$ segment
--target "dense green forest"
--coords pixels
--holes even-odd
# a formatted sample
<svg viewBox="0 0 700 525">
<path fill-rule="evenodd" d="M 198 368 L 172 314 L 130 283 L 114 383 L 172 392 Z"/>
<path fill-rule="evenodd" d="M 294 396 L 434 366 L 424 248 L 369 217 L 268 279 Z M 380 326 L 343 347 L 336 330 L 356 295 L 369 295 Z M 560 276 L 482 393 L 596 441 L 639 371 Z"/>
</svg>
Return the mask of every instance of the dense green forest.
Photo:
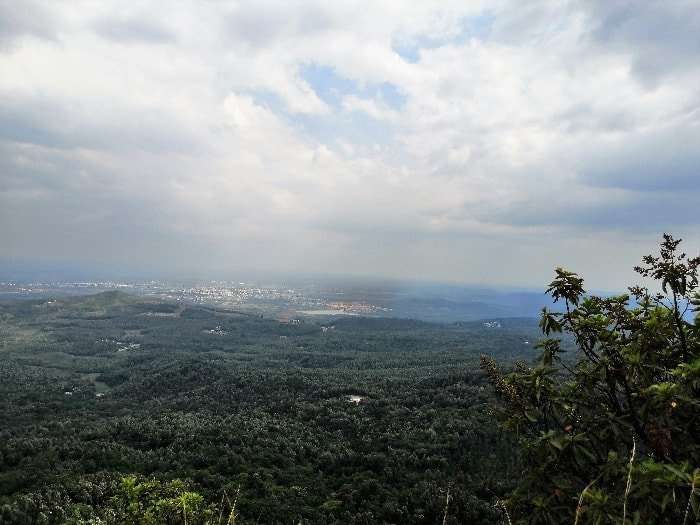
<svg viewBox="0 0 700 525">
<path fill-rule="evenodd" d="M 112 291 L 85 297 L 1 302 L 0 307 L 0 522 L 4 524 L 162 524 L 343 523 L 624 524 L 688 525 L 700 522 L 700 257 L 686 257 L 675 238 L 665 235 L 658 256 L 646 256 L 636 270 L 651 286 L 631 286 L 627 294 L 603 297 L 586 294 L 582 277 L 558 267 L 548 290 L 556 309 L 543 308 L 541 318 L 445 324 L 396 319 L 352 317 L 283 323 L 249 313 L 140 298 Z"/>
<path fill-rule="evenodd" d="M 0 310 L 0 522 L 10 524 L 107 523 L 501 523 L 502 510 L 498 503 L 513 487 L 520 471 L 511 436 L 502 433 L 492 413 L 492 392 L 479 368 L 479 355 L 485 352 L 504 362 L 535 357 L 531 348 L 538 335 L 536 320 L 512 319 L 490 327 L 480 322 L 444 325 L 406 320 L 349 317 L 290 325 L 238 312 L 168 303 L 109 292 L 93 296 L 2 302 Z"/>
</svg>

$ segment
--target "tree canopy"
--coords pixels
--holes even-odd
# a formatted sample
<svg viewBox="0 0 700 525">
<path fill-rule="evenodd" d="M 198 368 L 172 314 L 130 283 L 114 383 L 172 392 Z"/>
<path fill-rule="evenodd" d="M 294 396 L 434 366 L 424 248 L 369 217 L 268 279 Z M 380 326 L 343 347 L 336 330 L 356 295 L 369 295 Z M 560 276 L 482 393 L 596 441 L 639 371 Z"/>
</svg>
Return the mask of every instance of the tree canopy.
<svg viewBox="0 0 700 525">
<path fill-rule="evenodd" d="M 651 285 L 630 287 L 627 294 L 611 297 L 586 295 L 583 279 L 575 273 L 559 268 L 547 291 L 562 308 L 559 312 L 542 309 L 540 325 L 545 337 L 537 346 L 540 352 L 539 360 L 531 366 L 521 362 L 504 373 L 490 357 L 482 356 L 482 366 L 501 401 L 499 410 L 505 426 L 517 436 L 524 467 L 516 489 L 503 505 L 513 523 L 544 524 L 574 523 L 683 524 L 699 523 L 700 513 L 700 326 L 698 275 L 700 257 L 689 257 L 679 249 L 681 240 L 664 234 L 658 256 L 647 255 L 635 270 Z M 562 351 L 561 334 L 570 334 L 576 342 L 575 356 Z"/>
</svg>

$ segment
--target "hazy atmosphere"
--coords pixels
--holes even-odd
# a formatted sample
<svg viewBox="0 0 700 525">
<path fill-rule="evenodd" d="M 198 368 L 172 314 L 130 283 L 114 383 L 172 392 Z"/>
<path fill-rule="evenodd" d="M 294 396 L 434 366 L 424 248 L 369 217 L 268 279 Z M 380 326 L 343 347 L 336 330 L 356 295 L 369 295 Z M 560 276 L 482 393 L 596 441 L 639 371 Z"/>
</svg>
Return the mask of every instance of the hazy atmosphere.
<svg viewBox="0 0 700 525">
<path fill-rule="evenodd" d="M 700 525 L 700 0 L 197 0 L 0 0 L 0 525 Z"/>
<path fill-rule="evenodd" d="M 653 250 L 663 230 L 685 238 L 689 247 L 698 246 L 700 187 L 700 4 L 695 0 L 631 2 L 615 1 L 547 2 L 268 2 L 0 2 L 0 264 L 65 265 L 185 276 L 244 272 L 323 272 L 539 287 L 549 279 L 552 267 L 561 264 L 581 272 L 595 287 L 613 289 L 628 281 L 638 256 Z"/>
</svg>

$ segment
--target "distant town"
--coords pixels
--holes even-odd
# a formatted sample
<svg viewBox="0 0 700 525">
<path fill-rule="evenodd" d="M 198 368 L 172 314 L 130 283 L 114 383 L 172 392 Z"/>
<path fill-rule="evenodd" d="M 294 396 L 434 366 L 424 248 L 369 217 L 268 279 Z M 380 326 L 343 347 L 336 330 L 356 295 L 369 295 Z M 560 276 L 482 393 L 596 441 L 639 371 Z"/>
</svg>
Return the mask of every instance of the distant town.
<svg viewBox="0 0 700 525">
<path fill-rule="evenodd" d="M 124 281 L 43 282 L 0 282 L 0 297 L 26 297 L 49 298 L 55 295 L 82 295 L 110 290 L 117 290 L 140 296 L 147 296 L 174 301 L 227 308 L 231 308 L 277 317 L 284 322 L 305 315 L 324 316 L 342 315 L 383 316 L 391 315 L 392 309 L 384 305 L 370 303 L 365 300 L 338 300 L 345 292 L 337 289 L 325 290 L 315 286 L 305 288 L 292 288 L 281 286 L 265 286 L 248 284 L 243 282 L 217 281 L 188 285 L 164 281 L 129 282 Z"/>
</svg>

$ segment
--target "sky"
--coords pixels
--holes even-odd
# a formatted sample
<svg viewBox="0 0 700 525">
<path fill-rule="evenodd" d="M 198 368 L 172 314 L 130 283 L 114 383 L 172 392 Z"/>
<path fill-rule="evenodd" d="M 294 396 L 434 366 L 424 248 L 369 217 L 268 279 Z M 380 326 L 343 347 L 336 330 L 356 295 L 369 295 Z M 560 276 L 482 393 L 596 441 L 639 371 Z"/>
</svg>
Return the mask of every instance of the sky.
<svg viewBox="0 0 700 525">
<path fill-rule="evenodd" d="M 332 273 L 540 288 L 558 265 L 578 271 L 596 288 L 617 289 L 628 284 L 639 257 L 654 250 L 663 231 L 685 238 L 688 252 L 700 251 L 700 0 L 472 1 L 177 1 L 169 2 L 0 0 L 0 261 L 31 262 L 190 276 L 233 276 L 241 272 Z"/>
</svg>

